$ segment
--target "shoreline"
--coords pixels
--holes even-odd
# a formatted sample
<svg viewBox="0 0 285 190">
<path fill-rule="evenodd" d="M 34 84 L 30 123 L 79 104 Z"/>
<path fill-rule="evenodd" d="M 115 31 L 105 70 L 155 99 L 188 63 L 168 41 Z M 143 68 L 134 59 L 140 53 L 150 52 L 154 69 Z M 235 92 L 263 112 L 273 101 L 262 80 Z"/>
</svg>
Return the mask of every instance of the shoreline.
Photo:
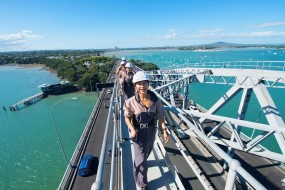
<svg viewBox="0 0 285 190">
<path fill-rule="evenodd" d="M 52 73 L 55 73 L 57 76 L 57 74 L 56 70 L 54 70 L 50 68 L 43 64 L 16 64 L 12 63 L 14 64 L 8 64 L 0 65 L 0 69 L 2 67 L 9 66 L 7 67 L 11 66 L 15 66 L 20 67 L 17 69 L 22 69 L 33 68 L 37 68 L 39 67 L 43 69 L 41 70 L 45 70 L 48 71 Z M 57 77 L 59 78 L 58 75 Z"/>
</svg>

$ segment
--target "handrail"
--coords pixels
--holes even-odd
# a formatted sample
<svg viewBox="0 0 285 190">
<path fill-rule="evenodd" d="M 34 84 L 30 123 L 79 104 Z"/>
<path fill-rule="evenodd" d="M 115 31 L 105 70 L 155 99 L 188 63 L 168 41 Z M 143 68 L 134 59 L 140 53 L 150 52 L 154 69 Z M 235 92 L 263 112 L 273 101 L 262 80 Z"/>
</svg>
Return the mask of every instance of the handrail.
<svg viewBox="0 0 285 190">
<path fill-rule="evenodd" d="M 86 125 L 82 134 L 76 147 L 70 162 L 73 167 L 76 162 L 82 157 L 83 151 L 86 147 L 88 142 L 87 139 L 89 139 L 93 127 L 99 112 L 100 107 L 103 101 L 104 93 L 100 93 L 99 97 L 96 103 Z M 59 185 L 58 190 L 65 189 L 70 189 L 65 187 L 67 186 L 65 185 L 69 185 L 72 183 L 69 183 L 69 182 L 74 180 L 75 174 L 77 170 L 77 166 L 76 168 L 72 168 L 68 166 L 62 179 Z M 76 169 L 75 170 L 75 171 L 72 170 Z"/>
<path fill-rule="evenodd" d="M 70 186 L 75 178 L 78 167 L 74 164 L 78 163 L 83 154 L 84 150 L 86 149 L 87 143 L 92 131 L 94 124 L 99 113 L 100 108 L 104 99 L 104 96 L 106 91 L 107 90 L 103 89 L 99 96 L 90 116 L 79 140 L 74 152 L 70 161 L 70 163 L 73 167 L 68 166 L 59 185 L 58 190 L 65 189 L 70 189 Z M 109 80 L 111 76 L 110 74 L 107 80 Z M 113 68 L 112 70 L 114 70 L 115 66 L 115 64 Z M 67 187 L 65 186 L 70 185 Z"/>
<path fill-rule="evenodd" d="M 212 141 L 204 134 L 197 128 L 195 127 L 193 125 L 184 115 L 185 114 L 182 110 L 172 106 L 158 93 L 154 90 L 152 90 L 166 105 L 165 109 L 172 112 L 179 117 L 185 122 L 186 122 L 188 126 L 193 126 L 191 129 L 193 131 L 201 138 L 221 157 L 226 161 L 229 165 L 230 170 L 228 178 L 225 189 L 233 189 L 234 181 L 237 172 L 249 182 L 254 188 L 259 189 L 267 189 L 261 184 L 245 170 L 240 166 L 239 161 L 236 160 L 232 158 L 226 153 L 217 145 Z"/>
<path fill-rule="evenodd" d="M 228 61 L 226 62 L 200 62 L 188 63 L 176 65 L 171 65 L 161 69 L 162 70 L 176 69 L 191 68 L 205 68 L 203 69 L 210 68 L 215 68 L 234 69 L 250 69 L 257 70 L 255 69 L 262 70 L 281 71 L 285 71 L 285 61 Z"/>
<path fill-rule="evenodd" d="M 109 127 L 110 118 L 112 110 L 112 109 L 110 106 L 109 108 L 107 120 L 106 127 L 105 126 L 105 131 L 103 139 L 102 148 L 100 153 L 100 157 L 99 162 L 98 169 L 95 182 L 92 184 L 91 189 L 92 190 L 98 190 L 102 189 L 103 172 L 104 170 L 105 164 L 104 164 L 106 156 L 105 152 L 106 152 L 107 139 Z M 114 94 L 116 93 L 113 93 L 111 99 L 113 102 L 114 98 Z M 115 86 L 117 85 L 117 81 L 115 81 Z"/>
<path fill-rule="evenodd" d="M 112 147 L 111 162 L 110 181 L 109 190 L 113 190 L 114 188 L 114 176 L 115 160 L 115 148 L 116 144 L 117 130 L 116 113 L 117 112 L 113 111 L 113 121 L 114 125 L 113 130 Z M 110 108 L 113 110 L 115 110 L 117 98 L 116 99 L 115 103 L 113 98 L 111 102 L 110 103 Z M 114 93 L 116 98 L 117 92 L 117 90 Z M 113 89 L 117 89 L 117 85 L 113 87 L 115 88 Z"/>
</svg>

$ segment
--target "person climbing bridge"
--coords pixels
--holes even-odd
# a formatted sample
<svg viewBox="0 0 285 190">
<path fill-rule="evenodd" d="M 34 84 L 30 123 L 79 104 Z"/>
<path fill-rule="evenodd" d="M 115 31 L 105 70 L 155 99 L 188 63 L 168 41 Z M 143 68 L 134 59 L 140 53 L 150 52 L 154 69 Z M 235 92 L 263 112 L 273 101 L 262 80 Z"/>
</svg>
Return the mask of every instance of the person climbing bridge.
<svg viewBox="0 0 285 190">
<path fill-rule="evenodd" d="M 147 159 L 152 150 L 155 139 L 156 133 L 156 124 L 158 119 L 161 126 L 161 130 L 166 144 L 169 140 L 169 136 L 166 127 L 164 118 L 165 118 L 163 105 L 161 101 L 153 92 L 148 90 L 149 84 L 150 79 L 148 74 L 142 71 L 138 71 L 133 77 L 133 83 L 135 87 L 135 95 L 125 101 L 124 110 L 125 120 L 130 132 L 130 136 L 133 140 L 134 151 L 135 153 L 133 168 L 134 167 L 133 173 L 136 184 L 143 190 L 148 189 L 147 170 L 148 171 Z"/>
<path fill-rule="evenodd" d="M 130 98 L 130 97 L 134 96 L 135 92 L 134 86 L 132 82 L 134 74 L 134 71 L 132 69 L 133 67 L 131 63 L 129 62 L 125 65 L 126 71 L 125 73 L 122 73 L 122 77 L 120 79 L 120 86 L 125 97 L 125 100 Z"/>
<path fill-rule="evenodd" d="M 115 73 L 118 77 L 120 80 L 121 75 L 120 77 L 121 74 L 121 71 L 125 72 L 123 71 L 125 71 L 126 59 L 123 57 L 121 60 L 120 64 Z"/>
</svg>

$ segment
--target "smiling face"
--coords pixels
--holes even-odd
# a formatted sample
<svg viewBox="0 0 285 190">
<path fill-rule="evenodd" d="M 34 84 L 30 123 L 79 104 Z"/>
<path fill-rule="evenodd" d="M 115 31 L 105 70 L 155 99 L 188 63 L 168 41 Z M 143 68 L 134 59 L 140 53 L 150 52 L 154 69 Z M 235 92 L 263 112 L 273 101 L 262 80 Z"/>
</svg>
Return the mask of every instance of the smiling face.
<svg viewBox="0 0 285 190">
<path fill-rule="evenodd" d="M 129 72 L 132 70 L 130 67 L 126 67 L 126 71 Z"/>
<path fill-rule="evenodd" d="M 135 87 L 137 92 L 142 94 L 146 93 L 149 85 L 149 83 L 146 79 L 145 81 L 140 81 L 136 83 L 135 82 Z"/>
</svg>

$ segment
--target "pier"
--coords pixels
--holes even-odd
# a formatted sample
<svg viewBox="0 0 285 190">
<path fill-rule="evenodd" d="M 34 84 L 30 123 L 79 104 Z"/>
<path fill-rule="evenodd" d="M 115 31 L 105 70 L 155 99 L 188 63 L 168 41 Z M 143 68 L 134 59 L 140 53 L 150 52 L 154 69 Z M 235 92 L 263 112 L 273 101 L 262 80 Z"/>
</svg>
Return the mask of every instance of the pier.
<svg viewBox="0 0 285 190">
<path fill-rule="evenodd" d="M 25 107 L 35 103 L 44 98 L 45 96 L 46 95 L 42 92 L 37 94 L 36 94 L 30 97 L 24 99 L 16 103 L 9 107 L 11 111 L 17 111 Z"/>
</svg>

